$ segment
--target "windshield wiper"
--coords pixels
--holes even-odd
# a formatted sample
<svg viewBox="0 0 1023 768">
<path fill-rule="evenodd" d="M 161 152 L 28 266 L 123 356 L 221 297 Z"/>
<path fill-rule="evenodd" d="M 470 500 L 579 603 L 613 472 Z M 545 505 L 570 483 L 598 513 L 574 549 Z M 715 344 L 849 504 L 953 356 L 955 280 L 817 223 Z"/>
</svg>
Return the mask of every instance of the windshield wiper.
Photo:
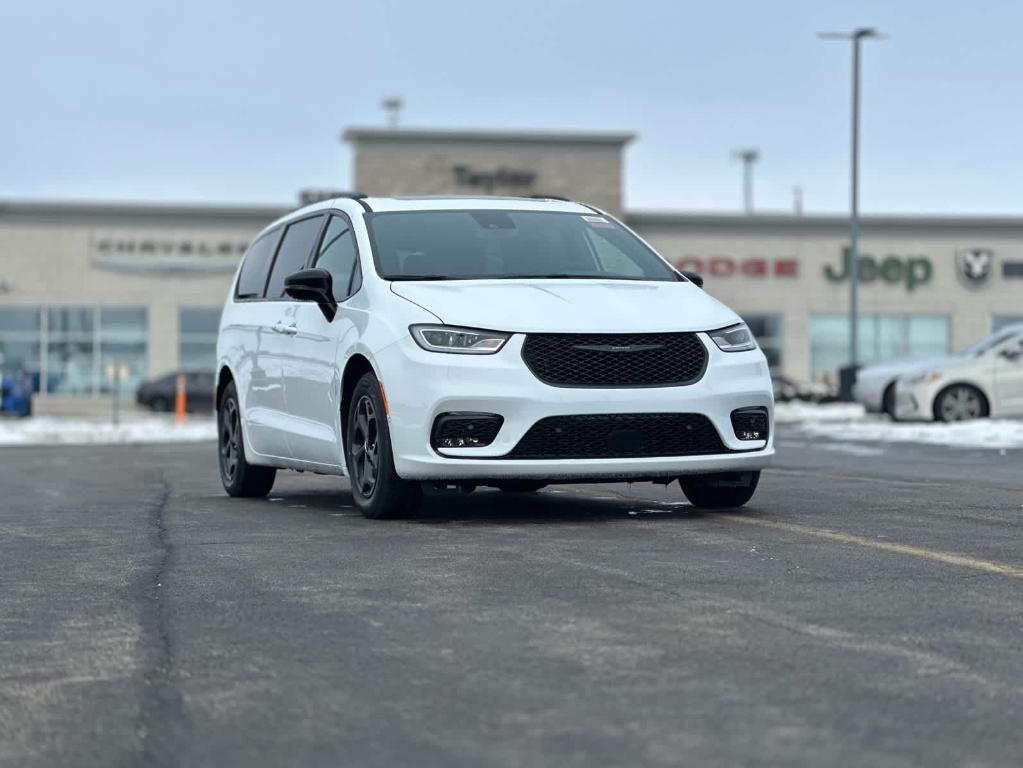
<svg viewBox="0 0 1023 768">
<path fill-rule="evenodd" d="M 495 276 L 495 279 L 593 279 L 597 280 L 620 279 L 632 279 L 630 278 L 620 277 L 605 275 L 596 275 L 561 273 L 550 273 L 548 274 L 516 274 Z"/>
<path fill-rule="evenodd" d="M 465 278 L 456 278 L 447 276 L 433 275 L 391 275 L 384 278 L 385 279 L 393 281 L 435 281 L 459 279 L 467 279 Z"/>
</svg>

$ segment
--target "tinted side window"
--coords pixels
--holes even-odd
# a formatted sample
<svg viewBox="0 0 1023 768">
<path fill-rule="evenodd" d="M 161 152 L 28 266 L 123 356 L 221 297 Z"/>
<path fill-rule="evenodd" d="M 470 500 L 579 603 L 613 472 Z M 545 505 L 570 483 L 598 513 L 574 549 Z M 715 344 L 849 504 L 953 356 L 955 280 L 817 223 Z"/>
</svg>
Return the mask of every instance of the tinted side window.
<svg viewBox="0 0 1023 768">
<path fill-rule="evenodd" d="M 339 302 L 345 300 L 350 295 L 349 286 L 351 277 L 357 258 L 355 239 L 348 221 L 341 217 L 333 216 L 330 220 L 313 266 L 327 270 L 331 273 L 334 299 Z"/>
<path fill-rule="evenodd" d="M 237 298 L 262 298 L 270 263 L 281 235 L 280 229 L 265 235 L 254 242 L 250 247 L 245 255 L 238 282 L 236 294 Z"/>
<path fill-rule="evenodd" d="M 308 219 L 304 219 L 288 226 L 272 269 L 266 295 L 268 299 L 279 298 L 284 295 L 284 281 L 287 276 L 303 268 L 313 248 L 323 220 L 323 216 L 317 216 Z"/>
</svg>

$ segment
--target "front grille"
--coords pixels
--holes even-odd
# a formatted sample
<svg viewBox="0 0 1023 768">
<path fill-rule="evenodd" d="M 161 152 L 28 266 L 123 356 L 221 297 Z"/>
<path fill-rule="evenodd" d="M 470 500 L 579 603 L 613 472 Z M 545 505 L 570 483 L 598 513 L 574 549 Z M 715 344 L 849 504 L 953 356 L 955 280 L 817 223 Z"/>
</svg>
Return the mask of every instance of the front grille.
<svg viewBox="0 0 1023 768">
<path fill-rule="evenodd" d="M 707 349 L 694 333 L 665 333 L 656 334 L 529 334 L 524 343 L 522 353 L 525 363 L 536 377 L 549 385 L 567 387 L 619 388 L 653 386 L 675 386 L 691 384 L 702 377 L 707 361 Z"/>
<path fill-rule="evenodd" d="M 514 459 L 574 459 L 684 456 L 729 453 L 709 418 L 701 414 L 681 413 L 669 414 L 656 413 L 652 414 L 602 414 L 545 417 L 534 424 L 505 458 Z"/>
</svg>

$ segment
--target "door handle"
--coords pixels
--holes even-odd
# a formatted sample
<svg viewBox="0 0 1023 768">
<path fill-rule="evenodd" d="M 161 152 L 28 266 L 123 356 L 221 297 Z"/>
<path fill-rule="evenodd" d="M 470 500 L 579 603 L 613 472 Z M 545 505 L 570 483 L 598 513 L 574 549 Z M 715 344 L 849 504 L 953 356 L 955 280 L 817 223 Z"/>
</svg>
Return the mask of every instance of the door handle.
<svg viewBox="0 0 1023 768">
<path fill-rule="evenodd" d="M 273 332 L 289 335 L 296 335 L 298 331 L 295 323 L 293 323 L 286 325 L 281 321 L 277 321 L 272 327 Z"/>
</svg>

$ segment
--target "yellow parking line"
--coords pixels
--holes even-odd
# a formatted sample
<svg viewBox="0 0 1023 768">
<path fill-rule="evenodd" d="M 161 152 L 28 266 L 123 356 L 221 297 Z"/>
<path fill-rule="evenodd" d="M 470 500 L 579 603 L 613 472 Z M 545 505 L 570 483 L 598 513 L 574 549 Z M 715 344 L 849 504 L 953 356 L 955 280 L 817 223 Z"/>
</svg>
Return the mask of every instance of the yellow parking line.
<svg viewBox="0 0 1023 768">
<path fill-rule="evenodd" d="M 1023 579 L 1023 567 L 990 561 L 944 551 L 887 542 L 847 533 L 825 530 L 797 524 L 765 520 L 749 516 L 732 514 L 709 513 L 708 516 L 727 521 L 781 530 L 849 544 L 854 544 L 879 550 L 928 559 L 934 561 Z"/>
</svg>

